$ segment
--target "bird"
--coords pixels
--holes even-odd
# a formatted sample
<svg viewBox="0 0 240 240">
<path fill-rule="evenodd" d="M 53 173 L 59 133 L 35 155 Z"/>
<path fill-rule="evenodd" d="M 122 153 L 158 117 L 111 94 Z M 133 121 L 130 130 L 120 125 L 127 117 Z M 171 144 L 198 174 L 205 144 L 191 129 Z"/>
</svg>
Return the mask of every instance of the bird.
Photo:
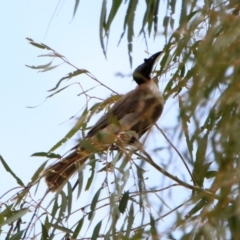
<svg viewBox="0 0 240 240">
<path fill-rule="evenodd" d="M 136 138 L 134 134 L 130 135 L 126 133 L 136 133 L 139 140 L 153 125 L 154 125 L 161 115 L 164 107 L 164 100 L 157 85 L 150 76 L 154 65 L 157 60 L 162 53 L 162 51 L 153 54 L 150 58 L 144 59 L 143 63 L 136 68 L 133 73 L 133 80 L 137 83 L 137 87 L 133 90 L 120 97 L 110 109 L 108 112 L 103 115 L 89 131 L 84 139 L 71 149 L 71 153 L 65 157 L 63 157 L 57 162 L 47 167 L 44 171 L 45 180 L 49 190 L 53 192 L 61 190 L 65 184 L 89 158 L 90 155 L 96 150 L 104 149 L 114 143 L 118 146 L 119 141 L 115 140 L 117 139 L 127 145 L 135 144 Z"/>
</svg>

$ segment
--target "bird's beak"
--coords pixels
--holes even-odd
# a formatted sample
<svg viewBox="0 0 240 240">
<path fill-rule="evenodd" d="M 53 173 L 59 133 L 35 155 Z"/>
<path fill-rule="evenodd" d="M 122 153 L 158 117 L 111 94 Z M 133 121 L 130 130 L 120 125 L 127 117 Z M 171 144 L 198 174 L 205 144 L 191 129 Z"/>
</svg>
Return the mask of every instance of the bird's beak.
<svg viewBox="0 0 240 240">
<path fill-rule="evenodd" d="M 162 51 L 156 53 L 149 58 L 148 59 L 144 59 L 144 63 L 137 67 L 133 73 L 133 79 L 139 84 L 140 84 L 147 81 L 148 80 L 150 80 L 150 75 L 155 62 L 160 55 L 161 55 Z"/>
</svg>

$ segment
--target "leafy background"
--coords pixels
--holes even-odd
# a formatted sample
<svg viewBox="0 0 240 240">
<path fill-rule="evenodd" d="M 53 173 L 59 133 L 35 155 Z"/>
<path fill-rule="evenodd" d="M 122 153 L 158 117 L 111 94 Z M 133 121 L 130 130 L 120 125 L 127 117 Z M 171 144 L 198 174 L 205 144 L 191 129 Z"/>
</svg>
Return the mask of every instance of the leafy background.
<svg viewBox="0 0 240 240">
<path fill-rule="evenodd" d="M 33 238 L 40 239 L 92 239 L 103 238 L 125 239 L 158 238 L 175 239 L 239 239 L 239 172 L 238 168 L 239 154 L 239 53 L 239 9 L 238 1 L 183 1 L 132 1 L 101 2 L 97 5 L 76 1 L 74 7 L 62 1 L 52 4 L 53 10 L 49 12 L 50 4 L 43 1 L 36 3 L 25 2 L 18 7 L 24 11 L 14 12 L 10 5 L 6 5 L 2 16 L 9 20 L 10 12 L 12 17 L 10 22 L 3 21 L 5 35 L 13 37 L 4 38 L 3 50 L 4 56 L 3 71 L 6 75 L 1 94 L 6 103 L 0 105 L 4 113 L 2 118 L 1 153 L 1 175 L 7 184 L 2 184 L 0 224 L 4 238 L 9 239 Z M 38 176 L 45 165 L 46 158 L 28 158 L 32 154 L 53 158 L 67 151 L 84 132 L 96 119 L 95 115 L 88 121 L 86 112 L 103 110 L 116 100 L 116 93 L 124 93 L 136 86 L 130 80 L 130 66 L 137 66 L 147 54 L 143 50 L 153 53 L 164 48 L 164 54 L 156 69 L 160 88 L 164 95 L 166 102 L 164 113 L 160 120 L 149 136 L 145 140 L 145 150 L 138 155 L 132 155 L 125 150 L 99 157 L 93 156 L 84 172 L 80 172 L 58 195 L 48 194 L 42 180 L 38 186 Z M 103 171 L 106 161 L 112 161 L 112 173 Z M 62 146 L 55 144 L 66 140 L 62 139 L 70 129 L 70 140 Z M 77 178 L 83 181 L 73 191 L 72 188 Z M 45 154 L 54 146 L 56 151 Z M 29 67 L 41 72 L 37 74 L 29 69 Z M 61 78 L 62 84 L 53 89 Z M 49 19 L 42 18 L 49 13 Z M 45 90 L 53 90 L 44 95 Z M 47 101 L 41 104 L 45 96 Z M 28 68 L 22 68 L 25 63 Z M 23 37 L 30 37 L 27 41 Z"/>
</svg>

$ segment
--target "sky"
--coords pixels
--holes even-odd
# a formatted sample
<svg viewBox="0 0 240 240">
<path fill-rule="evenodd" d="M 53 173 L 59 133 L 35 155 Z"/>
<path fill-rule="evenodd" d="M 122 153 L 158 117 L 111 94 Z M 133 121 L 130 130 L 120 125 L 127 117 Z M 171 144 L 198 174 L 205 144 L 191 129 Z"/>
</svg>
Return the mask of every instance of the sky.
<svg viewBox="0 0 240 240">
<path fill-rule="evenodd" d="M 110 40 L 108 45 L 107 58 L 103 55 L 99 39 L 99 28 L 98 24 L 100 16 L 101 1 L 94 1 L 93 5 L 86 1 L 81 1 L 76 16 L 72 19 L 74 1 L 34 1 L 30 0 L 14 1 L 0 1 L 1 30 L 2 30 L 1 44 L 2 50 L 1 67 L 2 71 L 0 85 L 0 94 L 1 98 L 0 109 L 1 114 L 0 137 L 0 154 L 14 172 L 25 183 L 29 182 L 32 175 L 45 159 L 29 157 L 36 152 L 47 151 L 69 131 L 77 119 L 68 120 L 81 110 L 85 99 L 76 95 L 81 91 L 78 86 L 74 85 L 56 96 L 44 102 L 46 96 L 49 95 L 48 90 L 55 86 L 59 79 L 74 70 L 68 66 L 62 65 L 54 70 L 42 73 L 24 66 L 26 65 L 35 66 L 48 63 L 51 59 L 36 56 L 48 53 L 29 44 L 26 38 L 31 38 L 37 42 L 41 42 L 51 47 L 64 56 L 72 63 L 82 69 L 87 69 L 102 82 L 120 94 L 124 94 L 137 86 L 130 77 L 121 78 L 116 76 L 118 72 L 128 75 L 147 57 L 145 41 L 135 33 L 133 56 L 133 70 L 130 67 L 127 50 L 127 44 L 125 36 L 119 46 L 118 43 L 123 26 L 124 6 L 118 15 L 112 27 L 110 34 Z M 15 180 L 0 165 L 1 186 L 0 195 L 16 185 Z M 163 115 L 158 123 L 162 127 L 168 127 L 176 118 L 171 103 L 166 103 Z M 152 54 L 162 49 L 164 45 L 164 38 L 159 30 L 159 35 L 155 40 L 148 43 L 148 51 Z M 83 75 L 70 81 L 80 81 L 86 89 L 96 84 L 88 77 Z M 111 92 L 103 88 L 97 88 L 94 93 L 98 97 L 103 99 L 110 96 Z M 57 151 L 64 154 L 74 142 L 73 140 Z M 167 81 L 164 76 L 160 80 L 159 86 L 162 91 Z M 136 16 L 136 27 L 140 30 L 142 16 Z M 139 12 L 144 12 L 144 5 L 139 5 Z M 30 108 L 26 106 L 39 106 L 34 108 Z"/>
</svg>

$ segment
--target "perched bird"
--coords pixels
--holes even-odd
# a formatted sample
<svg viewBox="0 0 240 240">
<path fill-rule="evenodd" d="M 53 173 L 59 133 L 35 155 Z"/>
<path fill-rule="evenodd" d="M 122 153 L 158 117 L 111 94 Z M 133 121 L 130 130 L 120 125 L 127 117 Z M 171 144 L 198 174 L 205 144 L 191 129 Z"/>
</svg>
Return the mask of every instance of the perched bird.
<svg viewBox="0 0 240 240">
<path fill-rule="evenodd" d="M 164 100 L 157 86 L 150 76 L 155 62 L 162 52 L 158 52 L 147 59 L 144 59 L 144 63 L 137 67 L 133 73 L 133 78 L 138 85 L 135 89 L 122 96 L 112 107 L 108 112 L 99 119 L 95 125 L 91 128 L 86 137 L 87 142 L 95 149 L 102 149 L 110 144 L 115 142 L 119 135 L 123 136 L 122 133 L 131 132 L 135 132 L 139 138 L 150 129 L 153 124 L 158 120 L 162 112 L 164 104 Z M 47 185 L 51 191 L 55 191 L 60 190 L 72 175 L 78 170 L 80 166 L 84 164 L 89 157 L 94 151 L 87 147 L 83 140 L 78 145 L 72 149 L 72 152 L 67 156 L 61 159 L 61 160 L 45 169 L 44 174 Z M 135 136 L 122 138 L 126 145 L 130 145 L 134 143 Z"/>
</svg>

